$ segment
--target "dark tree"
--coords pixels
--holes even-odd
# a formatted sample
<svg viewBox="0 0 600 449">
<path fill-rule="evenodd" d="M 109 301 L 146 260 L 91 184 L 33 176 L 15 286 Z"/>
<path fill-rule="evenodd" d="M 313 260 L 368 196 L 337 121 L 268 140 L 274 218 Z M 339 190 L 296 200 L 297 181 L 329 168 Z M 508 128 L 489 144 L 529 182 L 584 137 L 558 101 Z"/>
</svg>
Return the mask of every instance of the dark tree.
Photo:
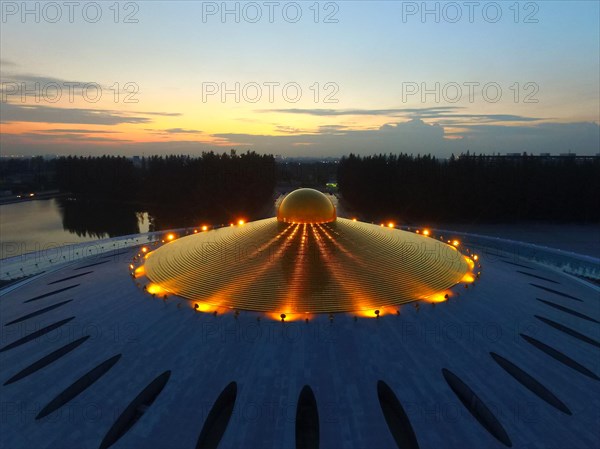
<svg viewBox="0 0 600 449">
<path fill-rule="evenodd" d="M 360 157 L 351 154 L 340 161 L 338 172 L 339 188 L 345 202 L 365 219 L 373 220 L 394 219 L 404 222 L 428 221 L 432 222 L 455 221 L 503 222 L 523 220 L 545 220 L 569 222 L 600 222 L 600 157 L 585 157 L 495 156 L 472 155 L 468 153 L 448 160 L 438 160 L 431 156 L 387 155 Z"/>
</svg>

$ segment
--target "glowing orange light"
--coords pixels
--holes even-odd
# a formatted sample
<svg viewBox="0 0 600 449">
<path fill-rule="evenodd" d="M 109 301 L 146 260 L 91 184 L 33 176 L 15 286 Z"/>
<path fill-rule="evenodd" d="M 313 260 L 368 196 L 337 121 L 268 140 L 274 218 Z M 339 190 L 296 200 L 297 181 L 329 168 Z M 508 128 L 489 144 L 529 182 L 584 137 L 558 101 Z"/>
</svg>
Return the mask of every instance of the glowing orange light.
<svg viewBox="0 0 600 449">
<path fill-rule="evenodd" d="M 139 277 L 145 275 L 145 268 L 143 265 L 135 269 L 134 273 L 136 277 Z"/>
<path fill-rule="evenodd" d="M 389 222 L 387 226 L 390 228 L 396 227 L 395 226 L 395 224 L 393 222 Z"/>
<path fill-rule="evenodd" d="M 213 312 L 218 310 L 218 307 L 204 302 L 194 302 L 193 304 L 193 308 L 197 311 L 208 313 Z"/>
<path fill-rule="evenodd" d="M 474 270 L 475 264 L 475 262 L 471 259 L 468 257 L 464 256 L 464 259 L 468 265 L 470 271 Z"/>
<path fill-rule="evenodd" d="M 428 236 L 430 235 L 430 231 L 426 229 L 424 230 L 423 231 L 423 235 Z"/>
<path fill-rule="evenodd" d="M 168 234 L 167 236 L 167 240 L 171 241 L 174 240 L 175 236 L 174 234 Z"/>
<path fill-rule="evenodd" d="M 429 303 L 439 303 L 447 301 L 450 295 L 449 292 L 439 292 L 424 298 L 425 301 Z"/>
<path fill-rule="evenodd" d="M 474 282 L 475 278 L 474 277 L 471 273 L 466 273 L 461 280 L 461 282 L 466 283 L 470 283 Z"/>
<path fill-rule="evenodd" d="M 300 313 L 278 312 L 267 312 L 266 316 L 276 321 L 281 321 L 289 322 L 300 321 L 312 318 L 312 314 L 309 312 Z M 282 320 L 282 314 L 285 318 Z"/>
<path fill-rule="evenodd" d="M 390 311 L 380 307 L 381 308 L 373 309 L 366 309 L 353 312 L 355 316 L 358 316 L 366 318 L 377 318 L 391 313 Z"/>
<path fill-rule="evenodd" d="M 153 294 L 158 294 L 165 293 L 165 291 L 163 288 L 156 284 L 151 284 L 148 284 L 147 289 L 146 289 L 148 293 Z"/>
<path fill-rule="evenodd" d="M 147 247 L 142 247 L 141 251 L 144 253 L 147 253 L 148 249 Z"/>
<path fill-rule="evenodd" d="M 453 246 L 459 246 L 460 242 L 457 240 L 453 240 L 452 243 Z"/>
<path fill-rule="evenodd" d="M 131 264 L 129 265 L 130 269 L 134 269 L 134 266 L 135 265 Z"/>
<path fill-rule="evenodd" d="M 245 221 L 241 219 L 239 220 L 238 221 L 238 225 L 240 225 L 240 226 L 245 224 Z"/>
<path fill-rule="evenodd" d="M 208 226 L 204 225 L 203 225 L 201 229 L 203 230 L 201 231 L 206 231 L 208 230 Z"/>
<path fill-rule="evenodd" d="M 416 230 L 416 233 L 418 234 L 421 232 L 418 230 Z"/>
<path fill-rule="evenodd" d="M 198 233 L 198 230 L 194 229 L 193 233 L 194 231 L 194 233 Z"/>
<path fill-rule="evenodd" d="M 356 218 L 352 218 L 352 221 L 356 222 L 358 220 Z"/>
<path fill-rule="evenodd" d="M 478 255 L 473 255 L 473 258 L 475 261 L 478 260 Z"/>
</svg>

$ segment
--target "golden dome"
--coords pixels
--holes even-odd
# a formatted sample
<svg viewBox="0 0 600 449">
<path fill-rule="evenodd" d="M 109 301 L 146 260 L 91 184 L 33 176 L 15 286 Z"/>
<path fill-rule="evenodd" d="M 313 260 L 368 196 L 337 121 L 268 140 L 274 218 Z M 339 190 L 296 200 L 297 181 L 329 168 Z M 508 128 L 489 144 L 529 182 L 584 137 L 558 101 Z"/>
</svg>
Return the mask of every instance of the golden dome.
<svg viewBox="0 0 600 449">
<path fill-rule="evenodd" d="M 286 223 L 271 218 L 184 237 L 169 243 L 148 254 L 144 267 L 147 278 L 162 290 L 195 301 L 202 311 L 205 306 L 282 314 L 352 312 L 371 311 L 431 297 L 460 282 L 469 271 L 469 260 L 453 246 L 428 237 L 391 228 L 341 218 L 329 223 L 310 224 Z"/>
<path fill-rule="evenodd" d="M 336 211 L 335 207 L 329 198 L 321 192 L 314 189 L 306 188 L 302 188 L 294 191 L 287 195 L 280 203 L 277 213 L 277 218 L 280 222 L 291 223 L 307 223 L 315 224 L 332 222 L 336 220 Z"/>
</svg>

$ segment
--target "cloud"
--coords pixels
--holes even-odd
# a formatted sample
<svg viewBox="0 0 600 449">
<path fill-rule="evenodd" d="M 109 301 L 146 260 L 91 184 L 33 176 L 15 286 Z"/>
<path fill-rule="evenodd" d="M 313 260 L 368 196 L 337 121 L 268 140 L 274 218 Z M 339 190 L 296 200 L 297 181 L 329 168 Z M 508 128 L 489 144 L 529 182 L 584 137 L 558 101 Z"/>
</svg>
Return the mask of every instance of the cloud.
<svg viewBox="0 0 600 449">
<path fill-rule="evenodd" d="M 348 126 L 344 125 L 323 125 L 318 128 L 318 132 L 322 134 L 326 134 L 330 133 L 339 134 L 345 131 L 351 130 L 352 129 Z"/>
<path fill-rule="evenodd" d="M 33 105 L 21 105 L 9 103 L 1 103 L 0 108 L 2 119 L 2 123 L 19 122 L 54 123 L 77 124 L 114 125 L 125 123 L 146 123 L 150 122 L 150 118 L 129 115 L 128 113 L 116 111 L 81 108 L 63 108 L 47 106 Z"/>
<path fill-rule="evenodd" d="M 16 83 L 18 84 L 25 83 L 27 89 L 33 89 L 36 84 L 39 84 L 41 88 L 50 84 L 57 85 L 64 89 L 68 89 L 69 84 L 80 91 L 83 86 L 87 84 L 101 84 L 89 81 L 85 82 L 79 81 L 69 81 L 64 79 L 41 75 L 21 73 L 6 73 L 2 72 L 2 83 Z M 4 62 L 2 62 L 3 66 Z"/>
<path fill-rule="evenodd" d="M 163 131 L 169 134 L 195 134 L 202 133 L 202 131 L 200 130 L 189 129 L 177 128 L 169 128 L 171 129 L 166 129 Z"/>
<path fill-rule="evenodd" d="M 0 70 L 4 67 L 13 67 L 18 65 L 14 62 L 9 60 L 4 59 L 0 59 Z"/>
<path fill-rule="evenodd" d="M 46 133 L 50 134 L 55 133 L 59 134 L 62 133 L 89 134 L 96 134 L 117 133 L 121 133 L 117 131 L 102 130 L 82 129 L 58 129 L 34 130 L 33 132 L 40 134 L 41 133 Z"/>
<path fill-rule="evenodd" d="M 279 131 L 288 131 L 281 135 L 260 135 L 240 133 L 228 133 L 214 134 L 205 139 L 177 141 L 168 139 L 149 142 L 130 142 L 109 134 L 99 136 L 97 131 L 86 128 L 72 127 L 62 129 L 56 128 L 23 134 L 2 134 L 0 142 L 4 152 L 10 154 L 98 154 L 112 153 L 133 155 L 148 154 L 199 154 L 203 151 L 222 151 L 229 148 L 252 149 L 259 152 L 295 156 L 329 157 L 340 156 L 351 152 L 364 155 L 386 153 L 432 154 L 441 158 L 467 151 L 485 154 L 519 152 L 556 154 L 571 151 L 578 154 L 596 154 L 600 145 L 600 126 L 596 123 L 581 122 L 575 123 L 519 123 L 495 124 L 481 122 L 465 125 L 460 133 L 448 133 L 445 125 L 427 123 L 421 119 L 392 122 L 375 129 L 360 130 L 341 125 L 326 125 L 310 131 L 297 129 L 290 125 L 280 124 Z M 196 131 L 192 133 L 178 132 L 180 128 L 170 128 L 175 131 L 147 129 L 163 136 L 175 135 L 195 137 L 199 131 L 182 128 L 181 131 Z"/>
<path fill-rule="evenodd" d="M 390 116 L 412 114 L 419 114 L 423 115 L 447 113 L 460 109 L 460 107 L 449 106 L 447 107 L 413 108 L 372 109 L 302 109 L 298 108 L 280 109 L 261 109 L 256 112 L 271 113 L 278 113 L 301 114 L 319 116 L 343 116 L 350 115 L 373 116 Z"/>
<path fill-rule="evenodd" d="M 132 111 L 132 113 L 137 114 L 144 115 L 157 116 L 161 116 L 176 117 L 181 116 L 184 114 L 177 112 L 158 112 L 138 111 Z"/>
<path fill-rule="evenodd" d="M 105 94 L 111 96 L 115 94 L 115 89 L 105 86 L 100 83 L 91 81 L 74 81 L 50 76 L 21 73 L 10 73 L 2 72 L 0 76 L 2 83 L 0 86 L 0 92 L 2 95 L 2 102 L 8 102 L 32 100 L 39 98 L 49 98 L 53 104 L 61 101 L 72 103 L 77 99 L 95 98 L 99 95 L 101 96 Z"/>
<path fill-rule="evenodd" d="M 222 147 L 207 142 L 189 141 L 167 141 L 139 142 L 103 137 L 87 137 L 76 134 L 60 136 L 44 136 L 40 134 L 12 134 L 2 133 L 0 137 L 0 143 L 3 154 L 34 155 L 50 154 L 55 155 L 69 155 L 73 154 L 82 155 L 122 155 L 126 156 L 164 154 L 184 154 L 197 155 L 207 151 L 224 152 L 229 150 L 230 146 Z"/>
<path fill-rule="evenodd" d="M 447 133 L 443 125 L 429 124 L 418 118 L 407 121 L 387 124 L 373 130 L 324 129 L 317 133 L 305 133 L 293 135 L 275 136 L 243 134 L 216 134 L 215 136 L 237 142 L 261 152 L 289 155 L 322 156 L 340 156 L 351 152 L 365 155 L 384 153 L 395 153 L 430 154 L 441 157 L 447 157 L 452 153 L 458 154 L 467 151 L 486 154 L 495 153 L 522 152 L 536 153 L 545 152 L 556 154 L 570 150 L 578 154 L 596 154 L 600 145 L 600 127 L 595 123 L 539 123 L 527 125 L 493 125 L 483 124 L 467 126 L 467 131 L 459 135 Z"/>
<path fill-rule="evenodd" d="M 231 140 L 253 148 L 258 151 L 290 155 L 298 154 L 298 150 L 294 148 L 299 146 L 303 147 L 303 155 L 310 156 L 340 156 L 351 152 L 365 154 L 395 152 L 422 153 L 430 153 L 435 148 L 446 147 L 449 143 L 444 138 L 444 130 L 441 126 L 428 124 L 418 119 L 413 119 L 406 122 L 388 124 L 374 130 L 359 130 L 325 129 L 324 132 L 277 136 L 242 134 L 215 134 L 214 136 Z"/>
<path fill-rule="evenodd" d="M 280 133 L 289 134 L 296 134 L 294 135 L 308 133 L 308 131 L 297 128 L 292 126 L 275 124 L 275 128 L 276 132 Z"/>
<path fill-rule="evenodd" d="M 545 152 L 556 154 L 571 151 L 578 154 L 586 154 L 590 155 L 597 154 L 600 147 L 600 127 L 597 123 L 587 122 L 577 122 L 573 123 L 542 123 L 529 126 L 515 125 L 511 126 L 493 125 L 471 125 L 466 127 L 468 131 L 464 140 L 473 150 L 484 152 L 520 152 L 524 151 L 536 153 Z"/>
<path fill-rule="evenodd" d="M 12 144 L 22 145 L 26 146 L 27 142 L 34 143 L 39 146 L 53 145 L 54 141 L 67 142 L 60 145 L 71 145 L 76 142 L 89 144 L 100 143 L 112 143 L 131 142 L 127 139 L 111 137 L 92 136 L 75 132 L 55 133 L 45 134 L 47 133 L 29 132 L 30 133 L 13 134 L 3 133 L 1 141 L 3 146 L 10 146 Z"/>
<path fill-rule="evenodd" d="M 434 117 L 437 118 L 447 118 L 454 119 L 455 122 L 465 123 L 465 119 L 473 119 L 474 121 L 485 122 L 532 122 L 546 120 L 546 118 L 533 117 L 505 114 L 452 114 L 448 115 L 444 114 L 440 114 Z"/>
<path fill-rule="evenodd" d="M 14 145 L 19 146 L 24 145 L 28 142 L 43 146 L 52 145 L 56 142 L 64 142 L 63 145 L 68 146 L 78 143 L 84 143 L 90 145 L 101 143 L 118 143 L 129 142 L 131 140 L 113 136 L 121 133 L 117 131 L 71 128 L 54 128 L 56 129 L 35 130 L 23 133 L 3 133 L 1 141 L 4 147 Z"/>
<path fill-rule="evenodd" d="M 65 108 L 60 111 L 75 110 L 80 115 L 78 119 L 70 118 L 71 121 L 47 121 L 47 114 L 51 114 L 56 110 L 56 106 L 47 106 L 33 105 L 39 108 L 34 110 L 40 113 L 47 113 L 43 120 L 38 120 L 34 117 L 30 119 L 22 119 L 29 106 L 25 101 L 20 105 L 16 102 L 22 99 L 21 90 L 24 83 L 26 91 L 25 100 L 34 99 L 37 92 L 38 96 L 47 95 L 53 100 L 73 103 L 75 98 L 85 99 L 90 97 L 95 98 L 97 93 L 92 90 L 84 96 L 83 87 L 93 84 L 101 89 L 101 94 L 114 95 L 115 90 L 112 86 L 108 87 L 101 83 L 89 81 L 74 81 L 50 76 L 21 73 L 10 73 L 2 72 L 0 76 L 2 83 L 0 87 L 0 93 L 2 93 L 2 123 L 14 121 L 20 121 L 54 123 L 116 124 L 121 123 L 140 123 L 149 122 L 149 119 L 134 116 L 150 116 L 177 117 L 183 115 L 178 112 L 150 111 L 139 111 L 123 112 L 94 109 L 83 109 Z M 96 122 L 88 115 L 82 116 L 84 111 L 97 114 L 96 118 L 109 121 Z M 19 120 L 6 119 L 6 114 L 18 113 Z M 130 117 L 124 121 L 120 120 L 111 121 L 106 114 L 119 118 Z M 13 110 L 9 109 L 4 105 L 13 105 Z M 16 83 L 18 86 L 8 86 L 8 83 Z M 121 89 L 120 93 L 130 93 Z M 8 63 L 9 67 L 16 64 Z M 3 59 L 2 65 L 6 64 Z M 19 106 L 23 108 L 18 111 Z"/>
<path fill-rule="evenodd" d="M 437 119 L 448 118 L 456 120 L 458 122 L 462 119 L 461 123 L 466 123 L 465 120 L 470 121 L 505 122 L 528 122 L 544 120 L 543 118 L 522 116 L 509 114 L 467 114 L 459 112 L 465 108 L 458 106 L 439 106 L 441 107 L 417 108 L 366 109 L 300 109 L 296 108 L 284 109 L 270 109 L 258 110 L 258 112 L 263 112 L 297 114 L 334 117 L 351 115 L 356 116 L 377 116 L 396 117 Z"/>
<path fill-rule="evenodd" d="M 163 136 L 176 135 L 186 135 L 203 134 L 203 131 L 194 129 L 176 128 L 162 129 L 148 128 L 144 128 L 144 130 L 152 134 Z"/>
</svg>

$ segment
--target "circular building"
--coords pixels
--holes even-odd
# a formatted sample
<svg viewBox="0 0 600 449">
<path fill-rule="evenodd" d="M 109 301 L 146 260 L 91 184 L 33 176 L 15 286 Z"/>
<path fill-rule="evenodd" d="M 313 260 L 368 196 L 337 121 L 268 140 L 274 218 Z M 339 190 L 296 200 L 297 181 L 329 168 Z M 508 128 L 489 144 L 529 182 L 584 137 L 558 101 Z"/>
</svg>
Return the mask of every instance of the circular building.
<svg viewBox="0 0 600 449">
<path fill-rule="evenodd" d="M 591 448 L 598 447 L 597 424 L 600 392 L 598 287 L 559 268 L 597 276 L 599 260 L 495 238 L 420 229 L 410 231 L 339 218 L 328 196 L 302 189 L 283 199 L 276 218 L 209 230 L 205 227 L 130 238 L 131 246 L 44 267 L 42 272 L 0 290 L 0 448 L 87 448 L 94 449 L 157 448 L 334 448 Z M 112 248 L 115 241 L 99 242 L 98 248 Z M 44 254 L 36 254 L 32 263 L 41 264 Z"/>
<path fill-rule="evenodd" d="M 363 313 L 428 298 L 448 289 L 470 275 L 473 262 L 462 254 L 452 245 L 420 235 L 391 228 L 336 217 L 335 208 L 325 194 L 312 189 L 299 189 L 286 196 L 279 206 L 277 217 L 183 237 L 147 254 L 143 263 L 143 271 L 155 289 L 198 302 L 199 308 L 216 307 L 291 315 L 344 312 Z"/>
</svg>

